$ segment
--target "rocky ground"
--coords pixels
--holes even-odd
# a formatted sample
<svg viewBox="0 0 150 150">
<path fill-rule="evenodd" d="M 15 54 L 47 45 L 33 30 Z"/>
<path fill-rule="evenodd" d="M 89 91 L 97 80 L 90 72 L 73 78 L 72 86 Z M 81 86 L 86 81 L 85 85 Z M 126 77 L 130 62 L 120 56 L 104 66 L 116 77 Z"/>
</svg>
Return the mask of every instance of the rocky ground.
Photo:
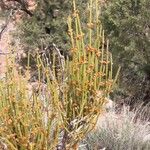
<svg viewBox="0 0 150 150">
<path fill-rule="evenodd" d="M 21 47 L 20 45 L 19 38 L 13 36 L 13 35 L 15 32 L 16 21 L 12 20 L 11 19 L 7 25 L 6 25 L 6 21 L 5 19 L 0 19 L 0 31 L 2 31 L 2 30 L 5 25 L 7 26 L 5 28 L 2 33 L 0 39 L 0 77 L 3 77 L 5 72 L 6 61 L 6 57 L 7 58 L 13 54 L 17 56 L 22 53 Z"/>
<path fill-rule="evenodd" d="M 2 76 L 5 71 L 6 60 L 5 59 L 8 54 L 9 56 L 10 50 L 11 34 L 11 33 L 14 29 L 14 27 L 13 23 L 8 23 L 7 27 L 5 28 L 1 36 L 0 43 L 0 76 Z M 4 20 L 0 20 L 0 29 L 1 31 L 3 27 L 5 23 L 5 22 Z"/>
<path fill-rule="evenodd" d="M 8 24 L 6 25 L 6 18 L 0 18 L 0 33 L 5 25 L 7 26 L 5 28 L 2 34 L 0 36 L 0 77 L 2 77 L 5 71 L 6 59 L 5 61 L 6 56 L 10 55 L 9 52 L 10 54 L 13 49 L 13 51 L 17 51 L 16 53 L 18 56 L 21 52 L 20 46 L 19 43 L 19 39 L 13 37 L 12 34 L 14 32 L 16 24 L 16 21 L 17 23 L 20 17 L 20 12 L 16 12 L 14 16 L 12 17 L 16 18 L 14 20 L 10 20 Z M 35 9 L 36 5 L 34 0 L 30 0 L 26 1 L 28 2 L 28 10 L 33 11 L 31 10 Z M 11 6 L 13 6 L 15 2 L 9 1 L 3 1 L 3 4 L 8 7 Z M 12 44 L 12 40 L 13 42 L 13 47 Z M 0 9 L 2 9 L 1 7 Z"/>
</svg>

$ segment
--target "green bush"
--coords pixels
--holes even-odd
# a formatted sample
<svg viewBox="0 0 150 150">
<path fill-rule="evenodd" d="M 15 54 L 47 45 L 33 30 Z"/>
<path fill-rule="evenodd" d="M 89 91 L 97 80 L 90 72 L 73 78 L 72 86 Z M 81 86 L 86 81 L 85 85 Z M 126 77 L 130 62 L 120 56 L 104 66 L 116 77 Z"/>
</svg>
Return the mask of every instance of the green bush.
<svg viewBox="0 0 150 150">
<path fill-rule="evenodd" d="M 115 64 L 119 64 L 123 67 L 120 76 L 120 87 L 119 91 L 122 95 L 121 99 L 122 98 L 127 97 L 130 99 L 135 102 L 139 100 L 143 100 L 147 103 L 149 96 L 149 85 L 150 73 L 148 68 L 150 68 L 150 51 L 149 47 L 150 43 L 150 26 L 149 28 L 150 20 L 150 14 L 149 16 L 150 10 L 149 11 L 150 4 L 150 0 L 112 0 L 107 2 L 107 4 L 102 10 L 102 18 L 101 16 L 102 23 L 106 32 L 106 36 L 110 39 L 110 48 L 114 57 L 113 59 Z"/>
</svg>

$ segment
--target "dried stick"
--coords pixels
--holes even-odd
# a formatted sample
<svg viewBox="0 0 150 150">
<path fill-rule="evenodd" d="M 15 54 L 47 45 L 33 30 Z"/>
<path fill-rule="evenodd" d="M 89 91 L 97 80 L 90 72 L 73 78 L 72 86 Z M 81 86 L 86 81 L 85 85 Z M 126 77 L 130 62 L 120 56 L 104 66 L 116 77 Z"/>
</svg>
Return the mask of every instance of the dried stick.
<svg viewBox="0 0 150 150">
<path fill-rule="evenodd" d="M 65 59 L 63 55 L 61 55 L 60 51 L 53 42 L 53 46 L 59 57 L 61 65 L 63 71 L 64 73 L 65 67 Z"/>
</svg>

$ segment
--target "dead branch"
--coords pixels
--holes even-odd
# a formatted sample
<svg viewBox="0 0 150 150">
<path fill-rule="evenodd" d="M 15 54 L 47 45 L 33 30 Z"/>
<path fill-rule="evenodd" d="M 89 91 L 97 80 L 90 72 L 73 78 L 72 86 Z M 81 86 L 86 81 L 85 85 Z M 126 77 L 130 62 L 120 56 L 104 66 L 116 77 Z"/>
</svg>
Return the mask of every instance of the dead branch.
<svg viewBox="0 0 150 150">
<path fill-rule="evenodd" d="M 60 51 L 53 42 L 53 46 L 59 57 L 62 69 L 63 73 L 65 69 L 65 59 L 63 55 L 61 55 Z"/>
</svg>

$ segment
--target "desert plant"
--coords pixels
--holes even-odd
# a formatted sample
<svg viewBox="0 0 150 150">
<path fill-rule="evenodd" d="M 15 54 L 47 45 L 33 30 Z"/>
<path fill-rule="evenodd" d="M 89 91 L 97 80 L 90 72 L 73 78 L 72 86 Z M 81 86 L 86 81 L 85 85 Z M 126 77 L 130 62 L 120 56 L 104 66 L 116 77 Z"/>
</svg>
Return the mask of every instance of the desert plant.
<svg viewBox="0 0 150 150">
<path fill-rule="evenodd" d="M 40 91 L 33 91 L 27 87 L 29 87 L 28 83 L 29 77 L 28 75 L 24 77 L 16 69 L 16 65 L 14 61 L 12 55 L 7 62 L 7 67 L 6 74 L 4 79 L 0 81 L 0 140 L 1 144 L 11 150 L 18 150 L 18 149 L 22 150 L 29 149 L 29 150 L 36 149 L 53 149 L 56 147 L 58 136 L 57 137 L 58 132 L 58 128 L 57 113 L 53 113 L 55 108 L 51 105 L 49 93 L 47 92 L 44 93 L 44 99 L 42 99 Z M 40 83 L 37 85 L 40 86 Z"/>
<path fill-rule="evenodd" d="M 63 86 L 58 86 L 63 88 L 61 88 L 61 96 L 59 102 L 61 102 L 59 107 L 62 119 L 64 131 L 64 143 L 69 147 L 76 147 L 78 142 L 93 128 L 99 115 L 103 111 L 103 107 L 106 102 L 106 98 L 112 90 L 112 87 L 116 80 L 116 77 L 113 81 L 112 70 L 112 58 L 111 54 L 108 50 L 108 42 L 105 38 L 104 33 L 99 20 L 99 11 L 98 7 L 99 5 L 98 1 L 90 1 L 88 11 L 89 18 L 86 26 L 81 26 L 83 25 L 80 20 L 80 16 L 74 0 L 73 1 L 73 13 L 68 19 L 68 33 L 71 39 L 71 43 L 72 47 L 71 49 L 72 57 L 71 61 L 67 60 L 65 64 L 65 69 L 63 74 L 62 81 Z M 64 73 L 68 74 L 66 77 Z M 105 48 L 105 44 L 107 45 Z"/>
</svg>

